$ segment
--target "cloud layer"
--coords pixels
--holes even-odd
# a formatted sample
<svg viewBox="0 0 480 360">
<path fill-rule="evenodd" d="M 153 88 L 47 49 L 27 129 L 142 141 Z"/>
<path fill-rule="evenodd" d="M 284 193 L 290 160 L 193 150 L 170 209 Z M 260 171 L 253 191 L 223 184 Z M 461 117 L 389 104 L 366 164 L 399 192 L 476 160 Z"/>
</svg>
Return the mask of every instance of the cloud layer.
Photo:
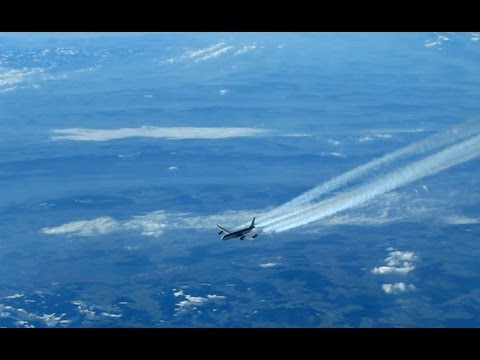
<svg viewBox="0 0 480 360">
<path fill-rule="evenodd" d="M 41 232 L 51 235 L 73 235 L 86 237 L 107 234 L 116 231 L 120 229 L 120 223 L 114 219 L 110 217 L 106 216 L 91 220 L 84 220 L 71 222 L 55 227 L 46 227 L 41 230 Z"/>
<path fill-rule="evenodd" d="M 242 127 L 161 127 L 144 126 L 137 128 L 101 129 L 78 128 L 56 129 L 53 130 L 54 135 L 50 139 L 55 140 L 90 141 L 105 141 L 136 137 L 161 138 L 171 140 L 194 139 L 218 139 L 238 137 L 245 137 L 265 135 L 271 132 L 271 130 Z"/>
<path fill-rule="evenodd" d="M 43 234 L 56 235 L 88 237 L 105 235 L 119 231 L 129 231 L 152 237 L 161 237 L 166 231 L 186 229 L 201 231 L 213 229 L 217 223 L 228 227 L 232 224 L 238 224 L 238 219 L 246 219 L 243 225 L 247 225 L 252 217 L 258 214 L 265 213 L 269 209 L 252 209 L 248 210 L 228 211 L 222 213 L 205 215 L 189 213 L 170 213 L 163 210 L 158 210 L 142 215 L 135 215 L 125 220 L 115 219 L 109 216 L 104 216 L 94 219 L 85 219 L 68 222 L 59 226 L 45 227 L 40 230 Z M 385 194 L 385 199 L 375 205 L 373 210 L 362 208 L 361 211 L 333 216 L 327 219 L 318 227 L 304 228 L 308 232 L 316 231 L 326 226 L 352 225 L 361 226 L 366 226 L 387 224 L 407 218 L 419 220 L 423 217 L 432 215 L 448 224 L 467 224 L 478 223 L 479 220 L 456 215 L 446 216 L 442 214 L 443 208 L 432 203 L 425 209 L 417 209 L 412 206 L 407 209 L 401 208 L 399 214 L 393 214 L 389 212 L 390 207 L 397 207 L 397 203 L 402 197 L 396 193 Z M 383 264 L 371 270 L 375 274 L 406 274 L 414 270 L 417 257 L 412 251 L 391 251 Z M 263 230 L 260 223 L 259 232 Z"/>
<path fill-rule="evenodd" d="M 203 216 L 186 213 L 168 213 L 161 210 L 142 215 L 133 216 L 129 219 L 123 221 L 107 216 L 100 217 L 95 219 L 69 222 L 59 226 L 53 227 L 45 227 L 40 230 L 42 233 L 50 235 L 60 235 L 85 237 L 98 236 L 120 231 L 133 231 L 145 236 L 154 237 L 158 237 L 168 230 L 188 229 L 207 230 L 214 228 L 216 223 L 225 224 L 231 224 L 237 222 L 239 218 L 246 219 L 250 219 L 260 210 L 244 211 L 230 211 L 220 214 Z"/>
</svg>

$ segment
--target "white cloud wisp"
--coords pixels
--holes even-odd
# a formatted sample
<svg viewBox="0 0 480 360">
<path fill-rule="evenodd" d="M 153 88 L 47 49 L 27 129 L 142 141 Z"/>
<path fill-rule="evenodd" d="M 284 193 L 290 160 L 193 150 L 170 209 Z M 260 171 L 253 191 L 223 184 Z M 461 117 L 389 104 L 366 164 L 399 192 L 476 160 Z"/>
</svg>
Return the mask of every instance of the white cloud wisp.
<svg viewBox="0 0 480 360">
<path fill-rule="evenodd" d="M 143 126 L 139 128 L 99 129 L 79 128 L 57 129 L 53 130 L 54 135 L 50 138 L 53 140 L 90 141 L 107 141 L 135 137 L 158 138 L 162 138 L 170 140 L 195 139 L 219 139 L 239 137 L 243 137 L 260 136 L 268 134 L 272 130 L 243 127 L 163 127 Z"/>
</svg>

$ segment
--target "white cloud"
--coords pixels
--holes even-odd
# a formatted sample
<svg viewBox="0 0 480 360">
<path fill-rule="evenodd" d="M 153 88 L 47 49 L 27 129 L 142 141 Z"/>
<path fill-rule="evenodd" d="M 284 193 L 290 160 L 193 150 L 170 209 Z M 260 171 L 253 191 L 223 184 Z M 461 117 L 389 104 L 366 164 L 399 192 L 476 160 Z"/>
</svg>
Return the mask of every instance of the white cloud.
<svg viewBox="0 0 480 360">
<path fill-rule="evenodd" d="M 392 138 L 392 135 L 387 133 L 378 133 L 380 134 L 376 134 L 374 135 L 378 138 L 387 139 Z"/>
<path fill-rule="evenodd" d="M 187 51 L 178 57 L 173 57 L 163 60 L 162 63 L 167 64 L 172 64 L 177 62 L 181 62 L 189 60 L 191 61 L 198 62 L 209 60 L 217 57 L 230 51 L 234 46 L 229 46 L 223 41 L 204 48 L 192 50 Z"/>
<path fill-rule="evenodd" d="M 54 235 L 65 235 L 88 236 L 104 235 L 112 232 L 118 230 L 119 226 L 119 222 L 110 217 L 106 216 L 91 220 L 85 220 L 70 222 L 60 226 L 56 227 L 46 227 L 40 230 L 45 234 Z"/>
<path fill-rule="evenodd" d="M 409 263 L 405 263 L 405 266 L 402 267 L 386 266 L 375 267 L 372 271 L 375 274 L 406 274 L 411 271 L 412 271 L 416 268 Z"/>
<path fill-rule="evenodd" d="M 286 134 L 285 136 L 292 137 L 307 137 L 312 135 L 305 133 L 288 133 L 290 134 Z"/>
<path fill-rule="evenodd" d="M 167 222 L 168 222 L 166 214 L 162 211 L 158 211 L 142 216 L 134 216 L 133 219 L 126 222 L 123 225 L 124 228 L 130 230 L 135 230 L 139 231 L 142 235 L 147 236 L 158 237 L 163 234 L 167 226 Z"/>
<path fill-rule="evenodd" d="M 445 223 L 454 225 L 471 224 L 475 224 L 480 223 L 480 219 L 476 218 L 472 218 L 464 216 L 455 215 L 445 216 L 444 219 Z"/>
<path fill-rule="evenodd" d="M 100 316 L 111 318 L 119 318 L 123 316 L 119 313 L 111 312 L 112 309 L 102 309 L 101 307 L 94 305 L 89 305 L 85 302 L 81 300 L 75 300 L 70 303 L 77 306 L 78 312 L 84 316 L 88 320 L 96 320 Z M 118 311 L 117 309 L 113 311 Z"/>
<path fill-rule="evenodd" d="M 4 297 L 4 299 L 11 299 L 20 298 L 24 296 L 24 294 L 22 293 L 16 293 L 16 294 Z"/>
<path fill-rule="evenodd" d="M 412 291 L 415 290 L 415 285 L 411 284 L 406 285 L 406 284 L 402 282 L 397 282 L 399 283 L 394 283 L 392 284 L 388 283 L 382 285 L 382 289 L 388 294 L 396 294 L 408 291 Z"/>
<path fill-rule="evenodd" d="M 219 94 L 222 96 L 224 96 L 230 91 L 226 89 L 221 89 L 220 91 L 219 89 Z"/>
<path fill-rule="evenodd" d="M 162 63 L 171 64 L 172 64 L 178 61 L 178 59 L 174 57 L 170 58 L 169 58 L 163 61 Z"/>
<path fill-rule="evenodd" d="M 442 45 L 446 42 L 452 41 L 451 39 L 446 36 L 436 33 L 434 33 L 436 37 L 436 39 L 434 40 L 425 40 L 425 47 L 430 48 L 437 48 L 438 50 L 442 50 Z"/>
<path fill-rule="evenodd" d="M 45 314 L 41 316 L 39 316 L 39 319 L 43 320 L 48 327 L 53 327 L 60 323 L 66 325 L 67 325 L 72 321 L 68 320 L 62 320 L 62 319 L 66 314 L 64 313 L 58 316 L 54 316 L 57 314 L 54 313 L 50 314 Z"/>
<path fill-rule="evenodd" d="M 442 43 L 440 43 L 436 41 L 426 41 L 425 43 L 425 47 L 429 48 L 437 46 L 441 44 Z"/>
<path fill-rule="evenodd" d="M 395 266 L 399 265 L 405 261 L 413 261 L 417 259 L 416 255 L 411 251 L 392 251 L 388 254 L 391 255 L 385 259 L 385 260 L 389 266 Z"/>
<path fill-rule="evenodd" d="M 78 51 L 76 49 L 72 48 L 57 48 L 54 50 L 57 54 L 70 55 L 74 55 L 78 53 Z"/>
<path fill-rule="evenodd" d="M 195 59 L 195 62 L 198 62 L 207 60 L 215 58 L 227 52 L 233 48 L 233 46 L 227 46 L 220 49 L 210 53 L 202 57 L 198 58 Z"/>
<path fill-rule="evenodd" d="M 98 70 L 98 69 L 102 67 L 101 65 L 97 65 L 97 66 L 82 68 L 75 70 L 72 71 L 73 73 L 94 72 Z"/>
<path fill-rule="evenodd" d="M 343 154 L 338 152 L 323 152 L 319 154 L 323 157 L 328 156 L 326 157 L 331 157 L 346 158 L 346 155 Z"/>
<path fill-rule="evenodd" d="M 208 299 L 215 300 L 221 300 L 225 299 L 225 296 L 218 295 L 212 294 L 208 294 L 207 297 Z"/>
<path fill-rule="evenodd" d="M 385 258 L 386 265 L 384 266 L 375 267 L 372 271 L 372 273 L 377 274 L 392 274 L 405 275 L 414 270 L 415 268 L 413 262 L 418 260 L 418 257 L 411 251 L 397 251 L 392 249 L 389 253 L 389 257 Z"/>
<path fill-rule="evenodd" d="M 213 224 L 234 224 L 238 222 L 238 219 L 251 219 L 255 214 L 260 212 L 260 210 L 239 211 L 230 211 L 220 214 L 203 216 L 186 213 L 173 213 L 167 214 L 164 210 L 159 210 L 147 214 L 134 216 L 130 219 L 123 221 L 116 220 L 108 216 L 104 216 L 91 220 L 83 220 L 70 222 L 56 227 L 45 227 L 40 230 L 43 234 L 54 235 L 81 236 L 93 236 L 106 234 L 124 230 L 135 231 L 145 236 L 160 237 L 166 230 L 179 229 L 191 229 L 202 230 L 211 229 Z"/>
<path fill-rule="evenodd" d="M 176 289 L 172 289 L 174 290 L 174 296 L 176 297 L 184 295 L 183 290 L 176 291 Z"/>
<path fill-rule="evenodd" d="M 197 296 L 193 296 L 188 294 L 184 294 L 183 290 L 179 290 L 173 289 L 175 297 L 183 297 L 184 299 L 180 301 L 176 304 L 177 310 L 182 311 L 180 310 L 185 310 L 192 307 L 196 308 L 196 307 L 204 304 L 209 301 L 220 301 L 225 300 L 225 296 L 218 295 L 214 294 L 209 294 L 205 297 Z"/>
<path fill-rule="evenodd" d="M 341 142 L 337 140 L 331 139 L 329 139 L 328 142 L 329 143 L 333 145 L 339 145 Z"/>
<path fill-rule="evenodd" d="M 106 141 L 134 137 L 164 138 L 169 140 L 192 139 L 219 139 L 237 137 L 243 137 L 256 136 L 268 134 L 271 130 L 242 127 L 161 127 L 143 126 L 139 128 L 99 129 L 78 128 L 54 129 L 53 133 L 57 134 L 51 137 L 52 140 L 94 141 Z"/>
<path fill-rule="evenodd" d="M 210 45 L 204 48 L 197 49 L 193 49 L 189 50 L 178 56 L 170 57 L 160 61 L 163 64 L 172 64 L 181 62 L 192 61 L 197 63 L 200 62 L 213 59 L 227 53 L 236 48 L 235 46 L 226 44 L 226 42 L 222 41 L 215 44 Z M 253 44 L 249 45 L 244 45 L 237 49 L 232 55 L 241 55 L 246 53 L 252 51 L 257 48 L 257 45 Z"/>
<path fill-rule="evenodd" d="M 244 45 L 243 47 L 235 52 L 234 55 L 237 55 L 244 54 L 255 49 L 258 46 L 254 45 Z"/>
<path fill-rule="evenodd" d="M 270 263 L 265 263 L 259 264 L 260 267 L 265 268 L 269 268 L 274 267 L 280 265 L 279 263 L 275 263 L 269 262 Z"/>
<path fill-rule="evenodd" d="M 10 69 L 0 68 L 0 93 L 5 92 L 11 91 L 17 88 L 17 86 L 21 84 L 29 81 L 36 78 L 39 75 L 45 72 L 45 69 L 36 67 L 37 68 L 27 68 L 25 67 L 20 69 Z"/>
<path fill-rule="evenodd" d="M 123 316 L 121 314 L 117 314 L 105 312 L 102 312 L 101 315 L 106 317 L 115 318 L 119 318 Z"/>
<path fill-rule="evenodd" d="M 25 327 L 34 327 L 28 323 L 31 321 L 40 321 L 44 323 L 47 327 L 61 327 L 68 326 L 71 322 L 71 320 L 63 319 L 66 314 L 64 313 L 58 316 L 54 313 L 50 314 L 44 314 L 40 315 L 26 311 L 25 309 L 12 307 L 12 306 L 0 304 L 0 317 L 11 317 L 15 318 L 18 325 Z"/>
<path fill-rule="evenodd" d="M 373 140 L 372 137 L 368 136 L 364 136 L 366 137 L 359 138 L 358 141 L 358 142 L 362 143 L 364 142 L 368 142 Z"/>
<path fill-rule="evenodd" d="M 170 171 L 174 171 L 178 170 L 178 167 L 176 166 L 171 166 L 167 169 Z"/>
<path fill-rule="evenodd" d="M 190 307 L 192 306 L 199 305 L 209 300 L 203 297 L 197 297 L 189 295 L 185 295 L 185 300 L 179 302 L 177 305 L 180 308 Z"/>
<path fill-rule="evenodd" d="M 215 52 L 218 49 L 227 44 L 223 42 L 218 43 L 210 46 L 206 48 L 195 50 L 191 50 L 186 52 L 184 55 L 190 58 L 196 58 L 196 57 Z"/>
</svg>

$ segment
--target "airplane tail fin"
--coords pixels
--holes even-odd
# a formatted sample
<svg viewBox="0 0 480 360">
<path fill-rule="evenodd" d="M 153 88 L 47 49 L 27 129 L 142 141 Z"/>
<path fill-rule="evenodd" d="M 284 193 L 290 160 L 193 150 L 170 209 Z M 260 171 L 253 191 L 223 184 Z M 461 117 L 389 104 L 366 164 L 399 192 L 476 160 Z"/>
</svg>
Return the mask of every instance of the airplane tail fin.
<svg viewBox="0 0 480 360">
<path fill-rule="evenodd" d="M 254 217 L 250 225 L 250 227 L 254 228 L 255 226 L 255 217 Z"/>
</svg>

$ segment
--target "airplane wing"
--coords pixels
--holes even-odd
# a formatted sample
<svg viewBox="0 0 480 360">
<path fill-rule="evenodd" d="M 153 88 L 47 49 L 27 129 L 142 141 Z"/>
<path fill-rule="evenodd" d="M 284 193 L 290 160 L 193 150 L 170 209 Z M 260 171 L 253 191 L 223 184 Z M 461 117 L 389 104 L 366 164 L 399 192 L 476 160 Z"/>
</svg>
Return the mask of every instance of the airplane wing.
<svg viewBox="0 0 480 360">
<path fill-rule="evenodd" d="M 229 234 L 232 232 L 228 230 L 227 230 L 219 225 L 217 223 L 217 227 L 227 234 Z"/>
</svg>

